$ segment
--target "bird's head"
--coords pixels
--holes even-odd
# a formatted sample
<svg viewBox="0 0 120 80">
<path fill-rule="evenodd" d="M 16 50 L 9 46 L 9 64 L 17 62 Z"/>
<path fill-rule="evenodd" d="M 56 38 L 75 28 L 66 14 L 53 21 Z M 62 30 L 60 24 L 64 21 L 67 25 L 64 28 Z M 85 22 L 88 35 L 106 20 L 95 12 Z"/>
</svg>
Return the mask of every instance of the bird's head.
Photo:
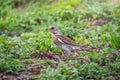
<svg viewBox="0 0 120 80">
<path fill-rule="evenodd" d="M 49 29 L 48 30 L 54 34 L 57 35 L 61 35 L 62 34 L 60 30 L 55 26 L 51 26 L 47 28 Z"/>
</svg>

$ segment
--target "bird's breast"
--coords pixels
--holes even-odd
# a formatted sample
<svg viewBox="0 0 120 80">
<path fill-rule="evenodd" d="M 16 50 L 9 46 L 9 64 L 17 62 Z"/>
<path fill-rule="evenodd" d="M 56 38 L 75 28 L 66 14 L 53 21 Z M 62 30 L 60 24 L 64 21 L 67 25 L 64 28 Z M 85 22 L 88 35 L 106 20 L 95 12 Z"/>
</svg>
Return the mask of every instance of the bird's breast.
<svg viewBox="0 0 120 80">
<path fill-rule="evenodd" d="M 54 44 L 56 44 L 59 48 L 62 44 L 59 40 L 56 35 L 52 34 L 52 39 Z"/>
</svg>

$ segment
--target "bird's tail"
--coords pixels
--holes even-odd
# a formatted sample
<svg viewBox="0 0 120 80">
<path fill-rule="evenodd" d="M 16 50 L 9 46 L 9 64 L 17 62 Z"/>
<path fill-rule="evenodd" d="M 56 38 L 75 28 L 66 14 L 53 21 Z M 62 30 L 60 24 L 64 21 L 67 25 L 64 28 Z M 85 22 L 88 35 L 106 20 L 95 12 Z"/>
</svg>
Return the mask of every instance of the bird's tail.
<svg viewBox="0 0 120 80">
<path fill-rule="evenodd" d="M 90 48 L 86 47 L 88 48 L 80 46 L 73 46 L 72 48 L 73 50 L 82 51 L 90 51 Z"/>
</svg>

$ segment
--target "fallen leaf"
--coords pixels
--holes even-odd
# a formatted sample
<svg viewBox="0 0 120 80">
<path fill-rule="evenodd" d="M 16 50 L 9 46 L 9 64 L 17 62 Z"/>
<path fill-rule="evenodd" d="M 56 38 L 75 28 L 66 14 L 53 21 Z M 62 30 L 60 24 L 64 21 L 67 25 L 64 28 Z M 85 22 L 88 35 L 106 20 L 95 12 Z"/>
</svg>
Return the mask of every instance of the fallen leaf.
<svg viewBox="0 0 120 80">
<path fill-rule="evenodd" d="M 93 20 L 91 23 L 91 25 L 96 26 L 101 26 L 105 24 L 107 22 L 105 20 L 99 19 L 95 19 L 97 20 Z"/>
<path fill-rule="evenodd" d="M 60 57 L 54 53 L 50 51 L 44 51 L 42 57 L 42 59 L 54 59 L 55 61 L 60 59 Z"/>
<path fill-rule="evenodd" d="M 85 56 L 84 59 L 85 60 L 83 61 L 90 62 L 90 58 L 87 56 Z"/>
<path fill-rule="evenodd" d="M 113 57 L 113 55 L 112 54 L 108 54 L 107 53 L 106 58 L 112 59 Z"/>
<path fill-rule="evenodd" d="M 120 48 L 115 54 L 118 56 L 120 56 Z"/>
</svg>

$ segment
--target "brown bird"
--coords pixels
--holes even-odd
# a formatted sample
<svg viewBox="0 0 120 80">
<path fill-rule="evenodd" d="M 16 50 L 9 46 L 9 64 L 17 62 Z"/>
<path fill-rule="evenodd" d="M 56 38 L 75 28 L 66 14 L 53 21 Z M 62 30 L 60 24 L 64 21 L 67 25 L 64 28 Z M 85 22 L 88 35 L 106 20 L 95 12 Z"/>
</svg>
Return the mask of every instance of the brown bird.
<svg viewBox="0 0 120 80">
<path fill-rule="evenodd" d="M 80 44 L 78 44 L 69 38 L 63 35 L 60 30 L 56 27 L 55 26 L 52 26 L 48 27 L 48 28 L 52 34 L 52 39 L 54 44 L 58 47 L 65 53 L 67 54 L 67 56 L 74 52 L 81 50 L 85 50 L 80 46 L 78 45 Z"/>
</svg>

